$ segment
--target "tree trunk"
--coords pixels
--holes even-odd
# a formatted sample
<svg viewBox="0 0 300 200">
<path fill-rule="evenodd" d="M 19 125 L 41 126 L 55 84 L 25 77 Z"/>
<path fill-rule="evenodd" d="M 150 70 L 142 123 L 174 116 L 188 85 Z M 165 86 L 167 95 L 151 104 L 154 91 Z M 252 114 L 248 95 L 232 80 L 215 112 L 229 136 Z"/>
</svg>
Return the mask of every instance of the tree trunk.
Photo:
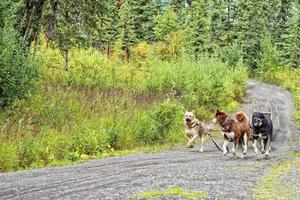
<svg viewBox="0 0 300 200">
<path fill-rule="evenodd" d="M 54 33 L 57 17 L 57 12 L 58 4 L 57 0 L 52 0 L 50 1 L 51 9 L 51 15 L 48 17 L 44 32 L 45 32 L 45 37 L 47 45 L 48 45 L 48 42 L 53 39 Z"/>
<path fill-rule="evenodd" d="M 107 46 L 106 54 L 109 59 L 110 57 L 110 52 L 111 54 L 110 50 L 111 52 L 110 47 L 110 43 L 108 41 Z"/>
<path fill-rule="evenodd" d="M 23 0 L 25 1 L 25 5 L 23 9 L 21 10 L 20 15 L 20 19 L 23 19 L 20 24 L 21 24 L 19 31 L 21 39 L 25 42 L 23 48 L 27 53 L 29 49 L 33 40 L 34 40 L 36 35 L 38 35 L 40 24 L 41 19 L 44 7 L 46 0 Z"/>
<path fill-rule="evenodd" d="M 66 44 L 65 53 L 65 69 L 64 67 L 65 71 L 68 71 L 69 67 L 69 46 L 70 45 Z"/>
<path fill-rule="evenodd" d="M 130 55 L 128 46 L 126 46 L 125 49 L 125 63 L 129 63 L 129 61 Z"/>
</svg>

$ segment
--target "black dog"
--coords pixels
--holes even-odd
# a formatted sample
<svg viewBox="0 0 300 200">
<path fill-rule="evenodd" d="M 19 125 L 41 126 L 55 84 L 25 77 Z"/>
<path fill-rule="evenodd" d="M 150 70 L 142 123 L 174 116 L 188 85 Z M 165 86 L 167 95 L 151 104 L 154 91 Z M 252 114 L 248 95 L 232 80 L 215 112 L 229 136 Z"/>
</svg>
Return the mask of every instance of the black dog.
<svg viewBox="0 0 300 200">
<path fill-rule="evenodd" d="M 253 138 L 253 147 L 256 154 L 258 154 L 258 150 L 256 144 L 258 139 L 261 139 L 261 142 L 262 154 L 266 153 L 266 157 L 270 156 L 269 155 L 269 150 L 270 152 L 271 148 L 270 144 L 273 132 L 273 125 L 272 120 L 268 118 L 265 114 L 258 112 L 254 112 L 252 118 Z"/>
</svg>

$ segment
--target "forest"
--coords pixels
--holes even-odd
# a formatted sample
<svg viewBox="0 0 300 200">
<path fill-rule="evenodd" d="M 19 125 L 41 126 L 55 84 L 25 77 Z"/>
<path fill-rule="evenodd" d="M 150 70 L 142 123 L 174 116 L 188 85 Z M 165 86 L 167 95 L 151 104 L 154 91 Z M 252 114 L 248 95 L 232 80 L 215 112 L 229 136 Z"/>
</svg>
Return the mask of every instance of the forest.
<svg viewBox="0 0 300 200">
<path fill-rule="evenodd" d="M 300 2 L 293 0 L 267 0 L 263 1 L 245 0 L 46 0 L 5 0 L 0 2 L 0 168 L 0 172 L 65 164 L 70 162 L 131 152 L 155 149 L 157 145 L 169 148 L 184 141 L 182 120 L 184 111 L 193 110 L 201 120 L 208 121 L 216 108 L 221 108 L 229 112 L 236 110 L 243 99 L 246 83 L 249 78 L 261 80 L 283 86 L 293 93 L 296 105 L 300 106 Z M 300 114 L 298 109 L 295 116 L 299 124 Z"/>
</svg>

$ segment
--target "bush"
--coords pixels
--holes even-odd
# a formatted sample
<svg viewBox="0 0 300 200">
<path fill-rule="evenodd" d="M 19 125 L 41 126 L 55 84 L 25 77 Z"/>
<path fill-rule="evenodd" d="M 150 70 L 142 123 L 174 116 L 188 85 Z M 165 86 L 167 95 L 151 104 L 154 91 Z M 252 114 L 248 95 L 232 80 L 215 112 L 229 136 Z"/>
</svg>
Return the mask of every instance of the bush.
<svg viewBox="0 0 300 200">
<path fill-rule="evenodd" d="M 0 145 L 0 172 L 5 172 L 13 170 L 16 170 L 18 167 L 18 161 L 17 150 L 15 144 L 11 144 L 7 142 L 2 141 Z"/>
<path fill-rule="evenodd" d="M 37 68 L 29 62 L 28 58 L 25 51 L 21 47 L 22 42 L 16 40 L 17 36 L 16 32 L 13 27 L 13 22 L 8 17 L 3 21 L 4 25 L 0 27 L 0 84 L 0 108 L 5 107 L 13 103 L 16 99 L 20 99 L 25 97 L 28 92 L 33 89 L 38 73 Z"/>
<path fill-rule="evenodd" d="M 265 71 L 269 70 L 273 70 L 277 69 L 281 66 L 280 59 L 280 54 L 276 47 L 272 41 L 270 36 L 264 36 L 261 41 L 261 45 L 260 43 L 261 48 L 261 52 L 260 59 L 258 63 L 259 70 Z"/>
<path fill-rule="evenodd" d="M 185 110 L 194 110 L 200 120 L 205 121 L 210 118 L 214 109 L 219 108 L 230 111 L 236 108 L 244 93 L 247 77 L 247 69 L 238 64 L 234 67 L 228 67 L 226 63 L 210 58 L 195 61 L 186 55 L 174 54 L 165 61 L 151 55 L 141 62 L 122 63 L 116 59 L 107 59 L 95 49 L 71 49 L 70 54 L 70 64 L 69 71 L 64 71 L 60 55 L 53 49 L 38 49 L 37 54 L 44 58 L 42 88 L 29 99 L 15 102 L 13 108 L 0 113 L 0 123 L 1 137 L 7 140 L 13 138 L 9 144 L 16 149 L 17 157 L 8 165 L 2 164 L 5 171 L 20 168 L 28 168 L 59 164 L 89 158 L 93 156 L 117 150 L 126 150 L 140 146 L 162 144 L 171 144 L 185 140 L 182 119 Z M 181 35 L 174 35 L 174 46 L 173 50 L 180 49 Z"/>
<path fill-rule="evenodd" d="M 177 102 L 168 99 L 161 104 L 156 106 L 151 110 L 143 114 L 138 118 L 136 122 L 137 124 L 136 129 L 137 139 L 143 144 L 147 145 L 160 144 L 164 143 L 169 133 L 170 134 L 173 127 L 176 122 L 177 117 L 182 115 L 183 109 L 182 105 Z"/>
</svg>

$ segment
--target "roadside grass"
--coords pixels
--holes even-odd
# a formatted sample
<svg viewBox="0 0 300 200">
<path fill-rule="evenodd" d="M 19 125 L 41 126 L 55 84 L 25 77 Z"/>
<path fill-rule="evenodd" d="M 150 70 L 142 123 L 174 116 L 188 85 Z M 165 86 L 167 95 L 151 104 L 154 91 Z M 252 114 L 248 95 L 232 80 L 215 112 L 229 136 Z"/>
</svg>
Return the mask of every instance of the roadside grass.
<svg viewBox="0 0 300 200">
<path fill-rule="evenodd" d="M 291 183 L 287 181 L 280 180 L 280 178 L 284 178 L 287 173 L 291 170 L 300 169 L 300 155 L 298 151 L 298 153 L 292 152 L 288 152 L 280 156 L 288 157 L 288 161 L 273 163 L 269 168 L 269 173 L 260 179 L 255 186 L 253 190 L 252 199 L 257 200 L 265 200 L 269 199 L 280 200 L 290 199 L 299 189 Z"/>
<path fill-rule="evenodd" d="M 280 200 L 289 199 L 295 195 L 299 188 L 288 181 L 280 180 L 285 178 L 289 178 L 288 172 L 300 169 L 300 156 L 299 152 L 285 152 L 279 156 L 288 157 L 288 161 L 279 162 L 272 164 L 269 168 L 269 173 L 261 178 L 256 185 L 253 190 L 252 199 L 258 200 L 273 199 Z M 300 70 L 298 69 L 278 68 L 280 69 L 271 70 L 258 74 L 258 78 L 263 81 L 281 86 L 285 88 L 290 91 L 293 95 L 294 100 L 295 104 L 295 108 L 294 117 L 296 126 L 300 127 Z M 297 134 L 291 138 L 290 137 L 290 141 L 299 141 L 299 134 Z"/>
<path fill-rule="evenodd" d="M 172 187 L 166 190 L 155 190 L 147 192 L 143 192 L 138 194 L 131 198 L 132 199 L 136 200 L 147 199 L 156 199 L 159 197 L 179 197 L 191 200 L 205 199 L 208 195 L 208 193 L 206 192 L 196 192 L 189 190 L 184 189 L 180 187 Z"/>
<path fill-rule="evenodd" d="M 1 163 L 0 172 L 59 165 L 72 162 L 84 161 L 96 157 L 102 157 L 121 154 L 125 152 L 137 152 L 139 148 L 178 144 L 186 140 L 184 134 L 182 120 L 185 110 L 193 110 L 199 119 L 205 122 L 212 118 L 214 109 L 220 108 L 229 112 L 237 108 L 242 99 L 246 85 L 247 75 L 247 69 L 241 66 L 231 67 L 222 62 L 212 58 L 206 58 L 196 61 L 184 56 L 171 60 L 162 60 L 152 56 L 140 62 L 133 61 L 127 64 L 113 58 L 108 59 L 95 49 L 72 49 L 70 56 L 70 63 L 69 70 L 65 71 L 63 65 L 63 59 L 57 50 L 49 48 L 39 47 L 36 53 L 42 61 L 41 71 L 40 88 L 25 100 L 18 101 L 8 109 L 0 111 L 0 149 L 6 149 L 0 152 Z"/>
<path fill-rule="evenodd" d="M 262 81 L 278 85 L 285 88 L 293 94 L 294 101 L 295 105 L 295 110 L 294 114 L 295 124 L 300 127 L 300 70 L 298 69 L 280 68 L 278 69 L 277 69 L 266 71 L 259 73 L 257 77 Z"/>
</svg>

